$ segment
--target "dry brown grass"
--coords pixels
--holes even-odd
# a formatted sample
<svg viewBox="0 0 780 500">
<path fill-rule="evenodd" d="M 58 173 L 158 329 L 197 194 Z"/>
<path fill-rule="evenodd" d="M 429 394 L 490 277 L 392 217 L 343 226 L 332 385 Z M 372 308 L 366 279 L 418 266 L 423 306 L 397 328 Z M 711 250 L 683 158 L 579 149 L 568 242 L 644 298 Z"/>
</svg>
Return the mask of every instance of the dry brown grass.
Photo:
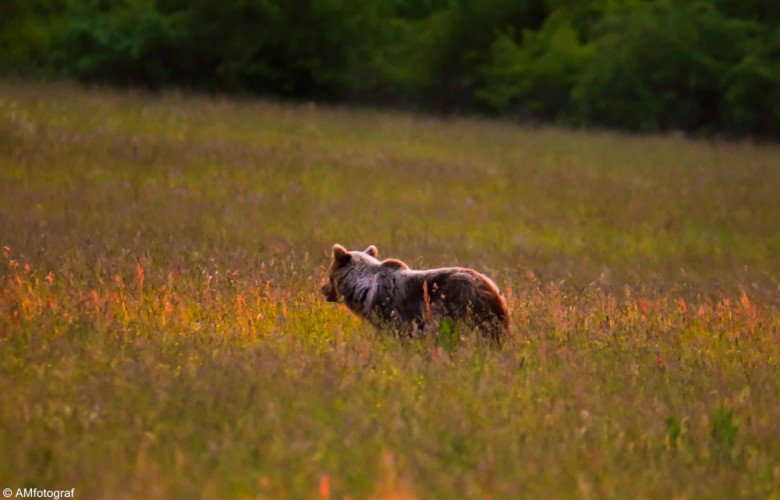
<svg viewBox="0 0 780 500">
<path fill-rule="evenodd" d="M 175 95 L 161 96 L 0 82 L 0 247 L 0 347 L 0 487 L 75 487 L 80 498 L 261 497 L 403 498 L 460 497 L 771 497 L 780 494 L 780 442 L 777 437 L 780 385 L 780 231 L 780 150 L 776 145 L 696 142 L 677 137 L 636 137 L 610 133 L 518 128 L 504 124 Z M 331 244 L 337 241 L 355 249 L 375 242 L 384 257 L 400 257 L 413 266 L 468 265 L 492 275 L 506 294 L 513 319 L 512 338 L 501 350 L 447 335 L 405 343 L 387 338 L 318 296 L 318 286 Z"/>
</svg>

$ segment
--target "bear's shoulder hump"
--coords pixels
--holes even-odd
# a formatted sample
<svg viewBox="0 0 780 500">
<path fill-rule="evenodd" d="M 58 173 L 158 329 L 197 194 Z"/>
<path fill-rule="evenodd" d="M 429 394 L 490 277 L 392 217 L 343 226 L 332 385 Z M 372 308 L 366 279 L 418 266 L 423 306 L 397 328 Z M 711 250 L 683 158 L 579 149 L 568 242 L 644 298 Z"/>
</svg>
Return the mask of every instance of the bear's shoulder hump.
<svg viewBox="0 0 780 500">
<path fill-rule="evenodd" d="M 399 260 L 395 259 L 387 259 L 381 262 L 381 266 L 384 268 L 394 270 L 405 270 L 410 268 L 406 264 Z"/>
</svg>

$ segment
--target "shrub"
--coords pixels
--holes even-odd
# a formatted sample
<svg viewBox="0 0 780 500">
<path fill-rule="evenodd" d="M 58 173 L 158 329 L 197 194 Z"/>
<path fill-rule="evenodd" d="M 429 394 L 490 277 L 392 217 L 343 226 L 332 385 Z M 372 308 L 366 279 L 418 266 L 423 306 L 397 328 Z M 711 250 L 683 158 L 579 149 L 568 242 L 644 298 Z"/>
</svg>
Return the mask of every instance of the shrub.
<svg viewBox="0 0 780 500">
<path fill-rule="evenodd" d="M 56 61 L 62 70 L 83 79 L 113 81 L 151 86 L 173 84 L 232 91 L 246 91 L 294 97 L 331 98 L 358 82 L 361 65 L 370 63 L 369 49 L 380 32 L 375 25 L 381 17 L 382 3 L 375 1 L 338 0 L 305 1 L 257 0 L 228 0 L 217 3 L 204 0 L 180 1 L 131 0 L 107 3 L 90 0 L 80 0 L 72 3 L 66 15 L 71 21 L 57 43 Z"/>
<path fill-rule="evenodd" d="M 498 36 L 492 45 L 490 62 L 484 69 L 485 86 L 478 91 L 478 96 L 496 110 L 509 110 L 540 118 L 553 118 L 571 113 L 570 95 L 584 66 L 588 64 L 591 52 L 590 47 L 580 42 L 578 34 L 572 26 L 571 20 L 562 10 L 548 18 L 543 27 L 537 32 L 524 30 L 521 43 L 516 43 L 509 35 Z"/>
<path fill-rule="evenodd" d="M 754 86 L 769 86 L 776 74 L 756 49 L 763 34 L 761 26 L 750 21 L 727 18 L 706 2 L 686 3 L 669 2 L 617 8 L 606 13 L 595 33 L 592 63 L 585 68 L 572 94 L 578 114 L 582 121 L 641 130 L 672 129 L 694 130 L 726 128 L 740 131 L 757 123 L 751 112 L 761 108 L 753 108 L 742 90 Z M 753 97 L 763 101 L 769 97 Z"/>
<path fill-rule="evenodd" d="M 334 101 L 397 105 L 442 112 L 489 112 L 539 120 L 552 120 L 638 130 L 682 130 L 780 136 L 780 3 L 773 0 L 588 0 L 285 0 L 14 0 L 0 3 L 0 73 L 65 76 L 82 80 L 150 87 L 176 86 L 203 90 Z"/>
<path fill-rule="evenodd" d="M 48 54 L 52 43 L 52 38 L 62 21 L 62 13 L 61 2 L 54 0 L 5 0 L 0 3 L 0 72 L 8 74 L 18 74 L 38 72 L 48 67 L 50 62 Z"/>
<path fill-rule="evenodd" d="M 68 24 L 57 37 L 52 58 L 55 64 L 63 73 L 83 79 L 130 84 L 142 84 L 153 87 L 175 81 L 179 63 L 176 43 L 183 35 L 183 27 L 180 19 L 175 16 L 164 16 L 158 9 L 154 0 L 130 0 L 123 2 L 102 2 L 94 0 L 81 0 L 68 3 L 66 14 Z"/>
</svg>

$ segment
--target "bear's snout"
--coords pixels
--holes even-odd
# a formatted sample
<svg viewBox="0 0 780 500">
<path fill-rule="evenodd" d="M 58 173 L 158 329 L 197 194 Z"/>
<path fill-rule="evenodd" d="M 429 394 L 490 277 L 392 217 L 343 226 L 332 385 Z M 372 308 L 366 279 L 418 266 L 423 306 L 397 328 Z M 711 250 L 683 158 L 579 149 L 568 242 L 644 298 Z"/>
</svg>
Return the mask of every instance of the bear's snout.
<svg viewBox="0 0 780 500">
<path fill-rule="evenodd" d="M 337 302 L 337 296 L 334 289 L 329 281 L 327 281 L 322 285 L 321 290 L 322 292 L 328 302 Z"/>
</svg>

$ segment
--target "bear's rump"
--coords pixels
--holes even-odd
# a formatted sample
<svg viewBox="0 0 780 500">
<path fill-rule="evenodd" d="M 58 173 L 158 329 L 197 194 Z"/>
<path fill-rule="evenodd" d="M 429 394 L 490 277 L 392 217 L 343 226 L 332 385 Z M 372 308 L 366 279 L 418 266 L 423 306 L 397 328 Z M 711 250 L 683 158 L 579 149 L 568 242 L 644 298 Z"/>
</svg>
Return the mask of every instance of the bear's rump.
<svg viewBox="0 0 780 500">
<path fill-rule="evenodd" d="M 433 270 L 416 276 L 407 283 L 406 298 L 415 305 L 407 304 L 407 309 L 411 307 L 418 309 L 417 315 L 432 315 L 436 317 L 450 317 L 454 319 L 470 319 L 479 322 L 490 320 L 491 315 L 500 315 L 500 307 L 493 303 L 502 301 L 496 289 L 483 277 L 474 271 L 461 268 L 448 268 L 439 270 Z"/>
</svg>

